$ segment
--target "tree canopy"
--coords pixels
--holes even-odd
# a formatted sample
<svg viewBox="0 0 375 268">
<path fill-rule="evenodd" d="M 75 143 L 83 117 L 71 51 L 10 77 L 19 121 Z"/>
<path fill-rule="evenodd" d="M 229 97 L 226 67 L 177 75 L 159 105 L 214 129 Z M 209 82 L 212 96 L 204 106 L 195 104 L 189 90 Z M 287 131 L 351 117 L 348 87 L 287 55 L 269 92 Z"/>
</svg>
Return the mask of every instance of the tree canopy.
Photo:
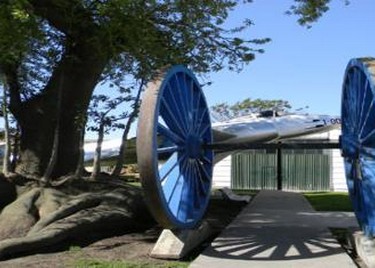
<svg viewBox="0 0 375 268">
<path fill-rule="evenodd" d="M 140 1 L 118 0 L 107 1 L 59 0 L 10 0 L 0 2 L 0 70 L 4 75 L 10 94 L 10 110 L 19 122 L 21 129 L 21 152 L 20 162 L 24 166 L 17 171 L 25 174 L 41 175 L 46 167 L 55 144 L 57 148 L 57 160 L 54 175 L 60 175 L 72 172 L 79 157 L 78 149 L 80 137 L 78 131 L 86 121 L 86 112 L 95 86 L 99 83 L 104 82 L 120 86 L 122 82 L 131 79 L 149 79 L 160 68 L 174 64 L 185 64 L 195 71 L 201 73 L 216 71 L 226 67 L 238 71 L 247 63 L 254 59 L 256 53 L 264 52 L 257 46 L 266 43 L 268 39 L 239 38 L 239 33 L 253 25 L 249 19 L 231 30 L 224 27 L 224 23 L 232 9 L 237 5 L 239 1 Z M 53 134 L 58 126 L 58 132 L 64 134 L 57 137 Z M 71 154 L 70 161 L 66 161 L 67 154 Z M 65 164 L 61 164 L 60 159 L 64 159 Z M 38 128 L 33 122 L 39 122 Z M 56 137 L 59 143 L 53 143 Z"/>
<path fill-rule="evenodd" d="M 128 230 L 152 223 L 143 202 L 139 188 L 130 186 L 114 177 L 91 181 L 82 176 L 82 161 L 83 134 L 87 119 L 87 112 L 95 87 L 104 83 L 110 85 L 109 90 L 127 88 L 130 80 L 147 82 L 161 69 L 174 64 L 185 64 L 198 74 L 218 71 L 224 68 L 239 71 L 259 53 L 263 52 L 261 45 L 268 42 L 268 38 L 259 39 L 248 36 L 244 38 L 244 31 L 252 27 L 252 20 L 246 20 L 230 30 L 225 23 L 230 13 L 238 4 L 249 4 L 252 0 L 217 0 L 213 1 L 179 0 L 0 0 L 0 82 L 6 89 L 5 103 L 16 120 L 19 131 L 19 153 L 14 173 L 6 177 L 0 174 L 1 193 L 0 204 L 0 258 L 20 252 L 32 251 L 42 247 L 46 248 L 65 239 L 91 233 L 97 233 L 99 229 Z M 306 0 L 290 0 L 294 4 L 288 12 L 298 16 L 300 25 L 309 25 L 328 10 L 329 0 L 310 1 Z M 134 92 L 125 93 L 135 97 L 124 131 L 124 140 L 136 115 L 141 89 L 137 88 Z M 248 104 L 257 100 L 249 100 L 235 104 L 233 112 L 238 113 L 252 109 Z M 117 175 L 122 166 L 120 160 L 115 170 Z M 126 147 L 122 147 L 119 152 L 124 153 Z M 258 104 L 261 110 L 266 106 Z"/>
<path fill-rule="evenodd" d="M 308 0 L 294 0 L 294 4 L 290 6 L 290 9 L 286 11 L 286 14 L 295 15 L 299 18 L 297 20 L 300 25 L 307 26 L 308 28 L 328 11 L 331 0 L 316 0 L 312 1 Z M 342 0 L 343 3 L 347 5 L 350 4 L 350 0 Z"/>
<path fill-rule="evenodd" d="M 198 73 L 218 71 L 224 68 L 239 71 L 259 53 L 264 52 L 259 45 L 269 42 L 269 38 L 240 38 L 243 31 L 251 27 L 253 23 L 249 19 L 231 29 L 225 28 L 225 23 L 230 13 L 238 4 L 250 3 L 251 0 L 238 1 L 230 0 L 206 1 L 164 0 L 160 1 L 108 0 L 101 1 L 87 0 L 5 0 L 0 2 L 0 72 L 9 90 L 9 108 L 19 123 L 21 131 L 21 147 L 19 164 L 16 171 L 24 175 L 39 176 L 45 171 L 54 150 L 57 158 L 53 173 L 54 177 L 74 171 L 80 156 L 79 146 L 81 138 L 80 131 L 85 125 L 88 106 L 94 89 L 99 82 L 108 83 L 121 87 L 122 82 L 131 79 L 140 79 L 149 80 L 159 69 L 172 64 L 185 64 Z M 329 0 L 314 1 L 294 0 L 289 12 L 298 16 L 301 24 L 311 23 L 328 10 Z"/>
<path fill-rule="evenodd" d="M 247 98 L 237 102 L 231 105 L 227 103 L 220 103 L 210 107 L 213 112 L 222 116 L 225 118 L 233 118 L 253 114 L 257 114 L 269 110 L 280 113 L 281 112 L 288 112 L 292 108 L 288 101 L 282 100 L 281 99 L 267 100 L 258 98 L 256 99 Z"/>
</svg>

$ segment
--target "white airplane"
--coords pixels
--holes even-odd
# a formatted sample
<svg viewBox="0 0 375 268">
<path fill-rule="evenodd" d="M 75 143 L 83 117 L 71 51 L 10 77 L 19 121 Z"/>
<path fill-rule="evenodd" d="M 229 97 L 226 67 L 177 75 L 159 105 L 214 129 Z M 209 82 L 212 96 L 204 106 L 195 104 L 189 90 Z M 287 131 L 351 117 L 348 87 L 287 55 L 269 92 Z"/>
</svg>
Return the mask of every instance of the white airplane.
<svg viewBox="0 0 375 268">
<path fill-rule="evenodd" d="M 101 158 L 104 159 L 114 157 L 118 155 L 119 153 L 119 149 L 122 141 L 121 137 L 117 139 L 112 139 L 103 141 L 102 145 L 101 154 Z M 95 151 L 97 146 L 97 142 L 95 141 L 89 141 L 91 142 L 86 142 L 84 145 L 84 162 L 89 161 L 94 159 Z"/>
<path fill-rule="evenodd" d="M 273 111 L 265 111 L 255 115 L 253 114 L 223 121 L 219 121 L 212 124 L 214 138 L 214 142 L 218 141 L 226 143 L 240 143 L 263 142 L 268 142 L 282 140 L 322 132 L 326 132 L 332 129 L 340 127 L 341 119 L 336 116 L 323 115 L 301 114 L 294 113 L 286 114 L 279 114 Z"/>
<path fill-rule="evenodd" d="M 255 143 L 262 144 L 260 147 L 264 147 L 265 143 L 274 143 L 290 139 L 309 135 L 311 134 L 327 132 L 341 126 L 341 120 L 338 116 L 303 114 L 292 113 L 288 114 L 280 114 L 274 111 L 265 111 L 255 115 L 244 116 L 222 121 L 212 122 L 214 144 L 217 144 L 215 148 L 226 148 L 223 152 L 217 151 L 214 157 L 214 164 L 236 151 L 236 146 L 241 149 L 245 148 L 244 144 L 250 145 Z"/>
<path fill-rule="evenodd" d="M 253 114 L 230 119 L 220 119 L 213 113 L 211 116 L 213 122 L 212 127 L 214 143 L 227 144 L 261 143 L 271 143 L 312 134 L 326 132 L 336 128 L 340 128 L 341 120 L 338 116 L 320 115 L 289 113 L 291 114 L 282 114 L 272 111 L 265 111 L 258 114 Z M 102 159 L 113 157 L 118 155 L 121 143 L 121 139 L 105 140 L 102 145 Z M 85 155 L 85 161 L 91 161 L 94 157 L 96 146 L 96 142 L 91 142 L 84 145 Z M 224 154 L 219 153 L 215 155 L 215 163 L 233 151 L 228 151 Z M 166 143 L 163 147 L 169 147 Z"/>
</svg>

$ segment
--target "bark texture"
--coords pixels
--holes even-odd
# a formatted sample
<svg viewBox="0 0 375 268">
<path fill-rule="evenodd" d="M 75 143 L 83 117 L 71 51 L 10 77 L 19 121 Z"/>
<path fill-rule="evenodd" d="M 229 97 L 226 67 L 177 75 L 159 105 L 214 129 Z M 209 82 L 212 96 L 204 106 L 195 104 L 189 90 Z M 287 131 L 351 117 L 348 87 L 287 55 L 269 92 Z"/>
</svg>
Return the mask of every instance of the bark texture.
<svg viewBox="0 0 375 268">
<path fill-rule="evenodd" d="M 100 232 L 104 233 L 115 230 L 119 233 L 125 233 L 130 231 L 141 230 L 149 227 L 154 223 L 143 201 L 140 188 L 130 186 L 116 179 L 106 178 L 99 178 L 94 181 L 88 179 L 78 180 L 71 177 L 66 179 L 60 186 L 40 187 L 29 185 L 17 186 L 18 198 L 4 207 L 0 215 L 0 259 L 8 258 L 21 253 L 24 254 L 42 251 L 47 247 L 52 247 L 70 239 L 79 237 L 83 239 L 93 232 Z"/>
</svg>

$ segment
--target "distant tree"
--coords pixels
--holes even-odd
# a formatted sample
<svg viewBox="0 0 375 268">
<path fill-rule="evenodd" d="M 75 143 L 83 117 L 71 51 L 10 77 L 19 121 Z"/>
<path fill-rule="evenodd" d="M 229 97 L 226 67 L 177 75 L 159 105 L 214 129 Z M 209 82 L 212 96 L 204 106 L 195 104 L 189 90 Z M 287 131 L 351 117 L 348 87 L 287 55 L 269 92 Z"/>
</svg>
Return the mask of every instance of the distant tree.
<svg viewBox="0 0 375 268">
<path fill-rule="evenodd" d="M 300 25 L 307 26 L 309 29 L 312 25 L 312 23 L 316 22 L 321 16 L 329 10 L 329 5 L 332 0 L 294 0 L 294 3 L 286 13 L 289 15 L 294 15 L 298 16 L 298 20 L 297 20 Z M 343 0 L 341 1 L 347 5 L 351 2 L 348 0 Z"/>
<path fill-rule="evenodd" d="M 7 86 L 2 79 L 3 83 L 2 82 L 3 90 L 3 96 L 1 106 L 2 104 L 2 115 L 4 119 L 4 143 L 5 141 L 3 160 L 3 173 L 7 176 L 11 170 L 11 147 L 10 128 L 9 124 L 8 107 L 8 93 Z"/>
<path fill-rule="evenodd" d="M 95 95 L 92 97 L 91 104 L 88 111 L 89 121 L 91 123 L 88 127 L 88 131 L 94 131 L 98 133 L 97 143 L 94 156 L 93 169 L 91 177 L 95 179 L 100 172 L 101 166 L 101 157 L 102 145 L 104 138 L 105 134 L 107 134 L 111 131 L 118 129 L 124 129 L 125 127 L 121 121 L 128 117 L 128 112 L 117 113 L 116 108 L 123 103 L 128 102 L 132 100 L 132 98 L 129 94 L 129 89 L 124 89 L 121 93 L 122 95 L 112 98 L 107 95 Z"/>
<path fill-rule="evenodd" d="M 122 137 L 121 146 L 120 144 L 119 153 L 116 162 L 115 166 L 111 172 L 112 177 L 113 176 L 119 176 L 121 172 L 124 163 L 127 143 L 129 133 L 132 125 L 137 117 L 139 112 L 140 102 L 141 93 L 145 85 L 145 82 L 142 78 L 140 81 L 133 86 L 135 88 L 136 94 L 134 98 L 132 99 L 131 110 L 128 117 L 127 118 L 127 122 L 125 125 Z"/>
<path fill-rule="evenodd" d="M 215 113 L 220 114 L 228 118 L 232 118 L 252 114 L 256 114 L 268 110 L 272 110 L 276 112 L 287 112 L 292 108 L 288 101 L 283 100 L 279 99 L 271 100 L 266 100 L 258 98 L 256 99 L 247 98 L 242 101 L 239 101 L 232 105 L 225 103 L 220 103 L 215 105 L 210 108 Z"/>
<path fill-rule="evenodd" d="M 1 115 L 4 121 L 4 129 L 0 133 L 0 139 L 4 141 L 3 164 L 2 171 L 5 175 L 9 175 L 14 172 L 16 162 L 18 158 L 19 146 L 19 131 L 17 122 L 9 111 L 9 93 L 8 86 L 4 78 L 0 79 L 0 87 L 4 91 L 0 102 L 1 108 Z"/>
</svg>

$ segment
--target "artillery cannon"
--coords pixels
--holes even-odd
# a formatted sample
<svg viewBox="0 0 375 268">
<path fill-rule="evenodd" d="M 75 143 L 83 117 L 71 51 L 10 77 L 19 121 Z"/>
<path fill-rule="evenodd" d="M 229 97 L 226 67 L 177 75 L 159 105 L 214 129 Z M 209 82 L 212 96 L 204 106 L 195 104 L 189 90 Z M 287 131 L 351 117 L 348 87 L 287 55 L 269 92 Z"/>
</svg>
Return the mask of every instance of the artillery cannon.
<svg viewBox="0 0 375 268">
<path fill-rule="evenodd" d="M 210 114 L 203 92 L 194 74 L 183 66 L 174 66 L 170 70 L 163 72 L 147 86 L 141 107 L 137 135 L 137 147 L 138 163 L 146 200 L 152 213 L 158 222 L 166 228 L 186 229 L 195 227 L 201 220 L 208 204 L 214 162 L 235 150 L 248 149 L 256 142 L 255 147 L 268 146 L 273 142 L 288 138 L 331 129 L 338 126 L 340 119 L 327 116 L 307 116 L 289 115 L 271 119 L 257 118 L 249 125 L 244 120 L 230 121 L 216 127 L 211 125 Z M 347 183 L 356 216 L 365 234 L 369 236 L 375 236 L 375 172 L 375 121 L 374 90 L 375 60 L 371 58 L 363 58 L 350 60 L 345 73 L 342 95 L 342 124 L 341 147 L 345 165 Z M 333 148 L 337 146 L 324 145 Z"/>
<path fill-rule="evenodd" d="M 375 107 L 374 103 L 375 85 L 375 58 L 361 58 L 351 60 L 347 66 L 344 78 L 342 94 L 342 107 L 341 111 L 342 123 L 341 148 L 344 161 L 347 184 L 356 217 L 361 228 L 366 236 L 371 237 L 375 237 Z"/>
</svg>

